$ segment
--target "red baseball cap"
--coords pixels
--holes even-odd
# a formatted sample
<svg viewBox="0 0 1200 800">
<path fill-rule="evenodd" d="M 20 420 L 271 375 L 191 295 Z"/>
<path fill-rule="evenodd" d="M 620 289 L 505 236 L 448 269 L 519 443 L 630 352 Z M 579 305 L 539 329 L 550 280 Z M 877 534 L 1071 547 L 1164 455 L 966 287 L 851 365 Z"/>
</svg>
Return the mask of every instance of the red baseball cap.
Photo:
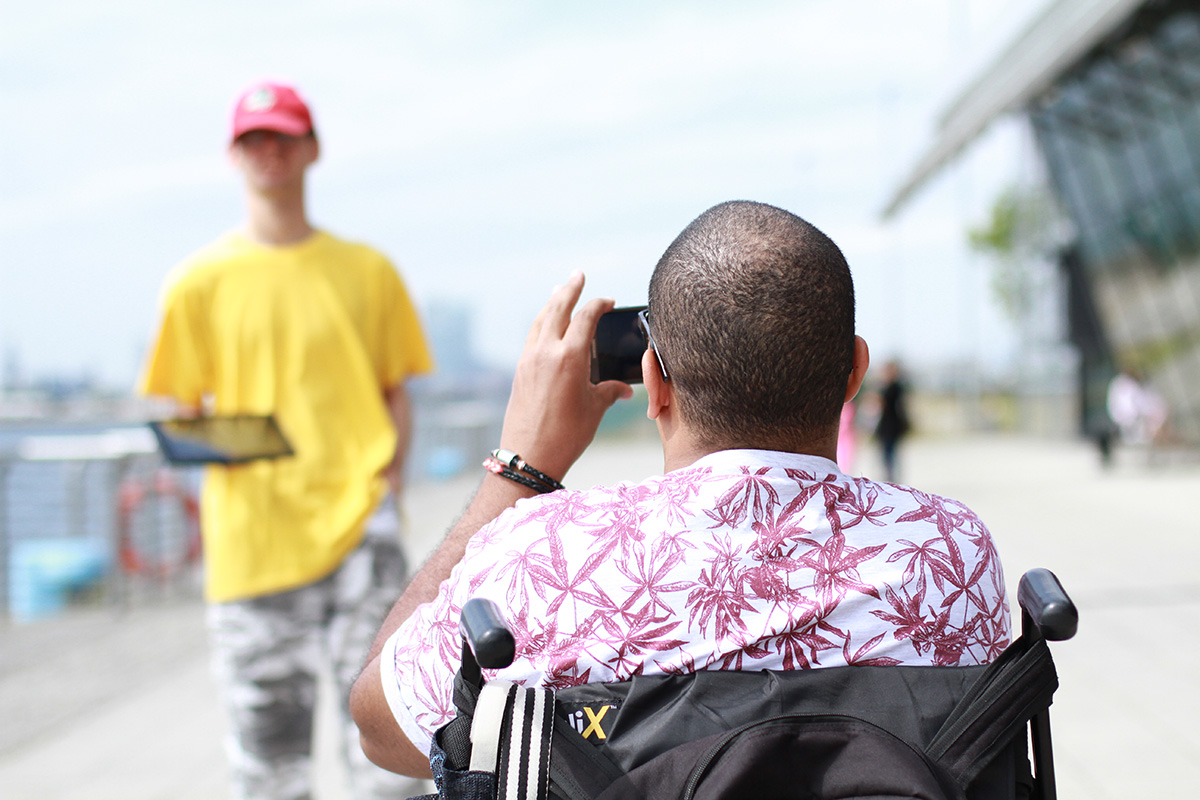
<svg viewBox="0 0 1200 800">
<path fill-rule="evenodd" d="M 233 114 L 231 141 L 251 130 L 268 130 L 292 136 L 300 136 L 315 131 L 309 108 L 293 87 L 273 82 L 260 82 L 250 86 L 238 97 Z"/>
</svg>

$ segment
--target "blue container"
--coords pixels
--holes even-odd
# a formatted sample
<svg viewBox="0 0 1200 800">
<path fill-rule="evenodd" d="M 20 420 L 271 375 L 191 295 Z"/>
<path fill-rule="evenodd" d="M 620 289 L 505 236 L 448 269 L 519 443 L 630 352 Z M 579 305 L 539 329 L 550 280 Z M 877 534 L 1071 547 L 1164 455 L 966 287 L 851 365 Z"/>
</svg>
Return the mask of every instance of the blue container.
<svg viewBox="0 0 1200 800">
<path fill-rule="evenodd" d="M 450 446 L 441 446 L 434 449 L 430 454 L 426 463 L 426 475 L 436 481 L 448 480 L 463 472 L 467 465 L 466 458 L 462 448 Z"/>
<path fill-rule="evenodd" d="M 112 564 L 106 542 L 98 538 L 57 537 L 19 541 L 12 544 L 9 568 L 9 605 L 12 617 L 19 622 L 28 622 L 58 614 L 65 608 L 70 593 L 87 588 L 103 579 Z"/>
</svg>

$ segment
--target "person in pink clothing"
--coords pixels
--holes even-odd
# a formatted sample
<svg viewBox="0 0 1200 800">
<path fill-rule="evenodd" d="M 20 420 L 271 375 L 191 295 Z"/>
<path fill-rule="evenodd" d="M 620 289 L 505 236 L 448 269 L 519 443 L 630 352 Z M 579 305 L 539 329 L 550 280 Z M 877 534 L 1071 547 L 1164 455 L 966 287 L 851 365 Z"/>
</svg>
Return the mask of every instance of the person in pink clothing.
<svg viewBox="0 0 1200 800">
<path fill-rule="evenodd" d="M 530 329 L 515 378 L 498 449 L 485 463 L 490 469 L 472 503 L 385 620 L 350 701 L 365 753 L 379 765 L 410 775 L 427 776 L 430 736 L 453 712 L 450 694 L 461 651 L 457 615 L 469 597 L 488 597 L 505 609 L 517 643 L 513 665 L 487 677 L 553 687 L 707 670 L 803 669 L 841 665 L 964 665 L 991 662 L 1007 645 L 1011 636 L 1002 568 L 987 527 L 962 503 L 907 487 L 849 477 L 836 465 L 840 413 L 862 384 L 869 362 L 867 344 L 854 333 L 853 282 L 838 246 L 808 222 L 773 206 L 739 200 L 709 209 L 684 230 L 661 258 L 651 277 L 642 366 L 650 418 L 656 421 L 664 452 L 664 473 L 636 483 L 569 491 L 560 482 L 589 444 L 606 409 L 632 390 L 621 382 L 589 382 L 589 353 L 597 319 L 614 301 L 593 299 L 575 310 L 584 286 L 580 273 L 556 289 Z"/>
<path fill-rule="evenodd" d="M 854 474 L 857 454 L 856 406 L 854 402 L 847 402 L 843 404 L 839 420 L 839 428 L 837 450 L 837 462 L 841 470 L 847 474 Z"/>
</svg>

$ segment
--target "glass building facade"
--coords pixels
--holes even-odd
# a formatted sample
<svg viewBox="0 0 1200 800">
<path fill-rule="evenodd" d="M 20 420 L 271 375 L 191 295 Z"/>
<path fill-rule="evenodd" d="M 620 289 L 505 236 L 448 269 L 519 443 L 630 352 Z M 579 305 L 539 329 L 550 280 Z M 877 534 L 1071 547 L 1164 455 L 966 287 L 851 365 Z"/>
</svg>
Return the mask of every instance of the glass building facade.
<svg viewBox="0 0 1200 800">
<path fill-rule="evenodd" d="M 1102 423 L 1106 385 L 1118 369 L 1128 366 L 1142 373 L 1170 404 L 1172 429 L 1183 439 L 1200 443 L 1200 11 L 1195 0 L 1150 0 L 1026 107 L 1058 199 L 1074 224 L 1074 240 L 1059 259 L 1068 284 L 1069 330 L 1082 359 L 1081 409 L 1085 426 L 1093 430 Z"/>
</svg>

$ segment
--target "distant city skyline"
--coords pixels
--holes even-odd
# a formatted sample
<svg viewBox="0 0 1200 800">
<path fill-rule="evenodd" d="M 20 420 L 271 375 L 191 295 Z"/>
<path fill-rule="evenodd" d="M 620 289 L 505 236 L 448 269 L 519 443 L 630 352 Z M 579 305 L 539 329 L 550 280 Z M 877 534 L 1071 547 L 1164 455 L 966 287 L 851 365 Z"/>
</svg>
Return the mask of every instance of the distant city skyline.
<svg viewBox="0 0 1200 800">
<path fill-rule="evenodd" d="M 987 264 L 967 251 L 964 233 L 1027 162 L 1020 133 L 1004 123 L 888 226 L 877 219 L 883 201 L 930 135 L 941 104 L 1044 4 L 1037 0 L 965 0 L 757 2 L 738 4 L 667 2 L 568 8 L 542 0 L 501 8 L 475 0 L 430 4 L 411 2 L 308 3 L 287 10 L 220 0 L 183 9 L 135 0 L 105 3 L 7 4 L 0 39 L 0 96 L 9 112 L 0 125 L 0 352 L 27 380 L 87 376 L 118 390 L 132 386 L 156 315 L 156 299 L 168 270 L 188 253 L 239 222 L 241 189 L 223 154 L 230 102 L 244 83 L 266 75 L 294 81 L 312 102 L 324 150 L 309 188 L 315 225 L 383 249 L 397 264 L 426 316 L 450 305 L 468 308 L 476 323 L 474 345 L 485 364 L 512 366 L 530 320 L 554 284 L 578 267 L 588 273 L 587 295 L 611 295 L 623 304 L 643 302 L 648 273 L 666 245 L 695 215 L 722 199 L 749 198 L 786 207 L 822 228 L 845 250 L 858 283 L 859 327 L 878 359 L 896 356 L 918 365 L 970 362 L 1001 370 L 1012 361 L 1015 336 L 987 296 Z"/>
</svg>

